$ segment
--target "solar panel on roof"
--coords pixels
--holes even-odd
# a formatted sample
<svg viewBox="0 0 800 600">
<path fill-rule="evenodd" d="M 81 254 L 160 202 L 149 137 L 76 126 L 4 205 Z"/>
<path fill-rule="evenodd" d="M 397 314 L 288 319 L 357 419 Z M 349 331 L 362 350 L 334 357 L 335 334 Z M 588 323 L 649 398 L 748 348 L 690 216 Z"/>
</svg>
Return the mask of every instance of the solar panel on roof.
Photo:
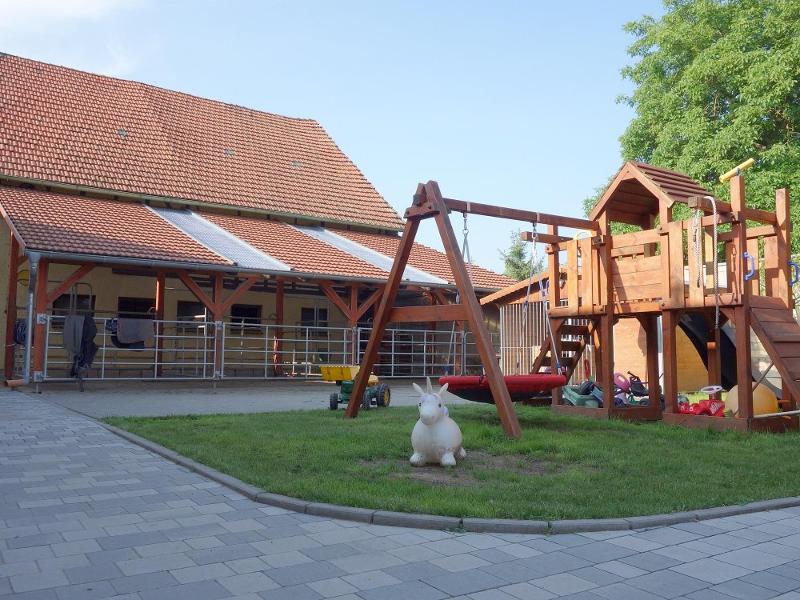
<svg viewBox="0 0 800 600">
<path fill-rule="evenodd" d="M 236 266 L 249 269 L 268 271 L 291 271 L 290 266 L 259 250 L 222 228 L 189 210 L 181 210 L 162 208 L 148 207 L 177 228 L 214 252 L 234 262 Z"/>
<path fill-rule="evenodd" d="M 293 226 L 299 231 L 314 238 L 360 259 L 378 268 L 388 272 L 391 270 L 394 260 L 390 257 L 337 234 L 333 231 L 322 227 L 302 226 Z M 440 284 L 447 284 L 448 282 L 427 272 L 409 265 L 404 270 L 403 279 L 417 283 Z"/>
</svg>

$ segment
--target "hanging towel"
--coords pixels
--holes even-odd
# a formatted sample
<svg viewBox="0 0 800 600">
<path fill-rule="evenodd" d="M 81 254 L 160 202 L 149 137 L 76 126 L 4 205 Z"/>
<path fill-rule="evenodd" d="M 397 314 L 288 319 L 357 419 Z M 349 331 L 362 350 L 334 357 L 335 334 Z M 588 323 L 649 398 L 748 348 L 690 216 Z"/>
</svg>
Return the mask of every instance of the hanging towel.
<svg viewBox="0 0 800 600">
<path fill-rule="evenodd" d="M 82 323 L 79 350 L 74 356 L 71 371 L 72 376 L 81 379 L 92 364 L 98 350 L 98 347 L 94 341 L 97 332 L 97 328 L 93 316 L 88 316 L 85 318 L 81 317 Z"/>
<path fill-rule="evenodd" d="M 83 335 L 84 323 L 84 315 L 68 315 L 65 319 L 63 330 L 63 336 L 64 346 L 71 360 L 81 352 L 81 344 Z"/>
<path fill-rule="evenodd" d="M 148 346 L 152 343 L 154 335 L 154 321 L 151 319 L 141 319 L 119 318 L 117 321 L 117 337 L 119 342 L 123 344 L 131 344 L 141 342 Z"/>
</svg>

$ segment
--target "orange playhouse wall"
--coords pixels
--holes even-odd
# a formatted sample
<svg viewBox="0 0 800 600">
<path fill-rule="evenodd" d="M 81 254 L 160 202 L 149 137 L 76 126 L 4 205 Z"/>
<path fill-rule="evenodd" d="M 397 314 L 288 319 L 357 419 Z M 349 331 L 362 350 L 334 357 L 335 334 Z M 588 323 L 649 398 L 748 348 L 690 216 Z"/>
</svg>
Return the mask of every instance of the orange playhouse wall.
<svg viewBox="0 0 800 600">
<path fill-rule="evenodd" d="M 627 318 L 618 321 L 614 328 L 614 338 L 615 370 L 626 374 L 629 370 L 646 380 L 646 339 L 644 331 L 637 319 Z M 684 332 L 678 328 L 677 337 L 678 388 L 681 391 L 695 391 L 701 387 L 708 385 L 706 368 L 694 347 Z"/>
</svg>

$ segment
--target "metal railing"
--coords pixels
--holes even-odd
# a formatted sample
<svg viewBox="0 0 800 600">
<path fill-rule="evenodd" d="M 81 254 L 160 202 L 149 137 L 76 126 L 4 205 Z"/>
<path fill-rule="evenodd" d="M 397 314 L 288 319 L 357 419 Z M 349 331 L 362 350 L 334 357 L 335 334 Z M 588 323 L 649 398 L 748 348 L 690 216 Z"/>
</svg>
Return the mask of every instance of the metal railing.
<svg viewBox="0 0 800 600">
<path fill-rule="evenodd" d="M 320 366 L 324 364 L 357 364 L 362 360 L 371 328 L 288 326 L 202 321 L 151 321 L 154 335 L 135 347 L 120 344 L 112 326 L 114 319 L 95 317 L 97 353 L 91 366 L 84 375 L 85 380 L 288 379 L 313 379 L 321 377 Z M 436 377 L 446 374 L 481 373 L 481 365 L 473 337 L 468 331 L 441 329 L 390 329 L 385 332 L 375 372 L 382 377 Z M 45 331 L 45 355 L 43 377 L 44 381 L 63 381 L 72 379 L 72 361 L 64 343 L 65 316 L 48 315 Z"/>
<path fill-rule="evenodd" d="M 535 301 L 527 304 L 521 303 L 508 304 L 500 306 L 500 363 L 503 373 L 507 375 L 528 374 L 545 341 L 549 336 L 547 321 L 547 301 Z M 594 347 L 589 343 L 584 349 L 574 369 L 569 383 L 577 383 L 594 376 Z M 572 325 L 587 325 L 589 320 L 581 318 L 568 318 L 565 323 Z M 562 341 L 579 341 L 581 336 L 561 336 Z M 574 355 L 574 352 L 567 352 L 567 355 Z"/>
</svg>

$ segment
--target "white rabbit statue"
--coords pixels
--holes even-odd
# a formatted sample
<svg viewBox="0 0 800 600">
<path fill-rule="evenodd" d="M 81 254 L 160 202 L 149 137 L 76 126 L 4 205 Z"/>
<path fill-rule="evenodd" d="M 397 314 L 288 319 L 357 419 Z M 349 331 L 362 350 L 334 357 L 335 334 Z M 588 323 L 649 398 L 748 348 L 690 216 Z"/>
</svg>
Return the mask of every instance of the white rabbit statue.
<svg viewBox="0 0 800 600">
<path fill-rule="evenodd" d="M 429 377 L 426 392 L 415 383 L 412 383 L 414 389 L 420 394 L 419 411 L 420 416 L 412 432 L 411 439 L 413 452 L 409 462 L 414 466 L 421 466 L 431 463 L 437 463 L 443 466 L 455 466 L 457 457 L 460 461 L 466 457 L 466 452 L 462 446 L 462 434 L 458 425 L 450 418 L 441 396 L 447 390 L 448 384 L 443 385 L 437 393 L 433 392 Z"/>
</svg>

